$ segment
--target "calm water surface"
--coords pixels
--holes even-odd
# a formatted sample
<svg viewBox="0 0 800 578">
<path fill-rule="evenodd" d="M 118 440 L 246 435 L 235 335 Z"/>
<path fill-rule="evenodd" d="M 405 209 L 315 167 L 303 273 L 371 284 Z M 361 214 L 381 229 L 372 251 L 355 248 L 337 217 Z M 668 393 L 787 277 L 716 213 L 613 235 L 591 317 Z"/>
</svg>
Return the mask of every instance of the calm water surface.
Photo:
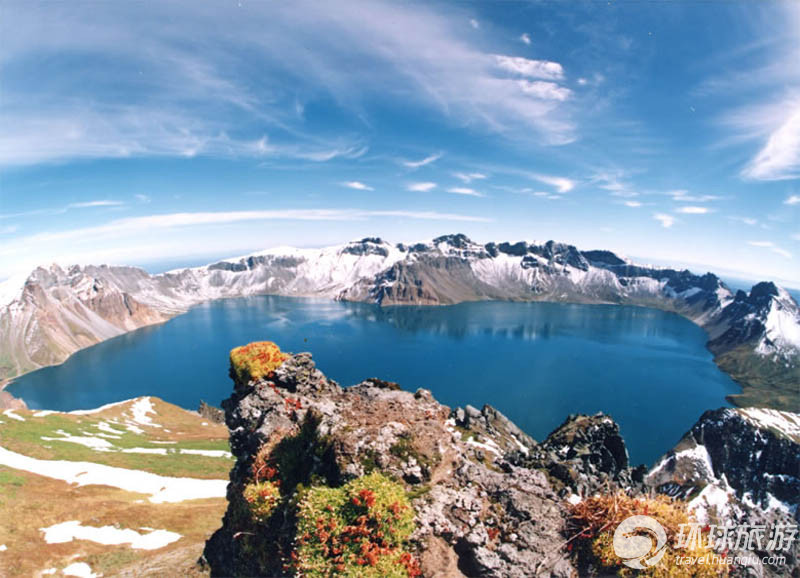
<svg viewBox="0 0 800 578">
<path fill-rule="evenodd" d="M 444 307 L 390 307 L 267 296 L 209 302 L 161 326 L 141 329 L 74 354 L 66 363 L 25 375 L 9 386 L 9 392 L 24 399 L 31 408 L 66 410 L 88 408 L 141 395 L 152 395 L 194 410 L 201 399 L 216 405 L 231 392 L 227 353 L 232 347 L 256 340 L 274 340 L 286 351 L 311 351 L 320 370 L 346 386 L 374 376 L 398 382 L 406 389 L 429 388 L 438 400 L 450 406 L 492 404 L 535 438 L 541 440 L 571 413 L 608 412 L 621 426 L 633 463 L 650 463 L 674 444 L 705 410 L 727 405 L 725 395 L 740 391 L 737 385 L 713 364 L 703 330 L 677 315 L 644 308 L 569 304 L 481 302 Z"/>
</svg>

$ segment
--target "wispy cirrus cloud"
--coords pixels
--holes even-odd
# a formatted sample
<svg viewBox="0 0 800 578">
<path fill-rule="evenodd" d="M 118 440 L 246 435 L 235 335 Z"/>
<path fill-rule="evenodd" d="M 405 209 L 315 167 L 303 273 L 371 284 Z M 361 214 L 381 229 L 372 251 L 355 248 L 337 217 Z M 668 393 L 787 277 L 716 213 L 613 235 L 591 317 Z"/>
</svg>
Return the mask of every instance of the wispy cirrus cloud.
<svg viewBox="0 0 800 578">
<path fill-rule="evenodd" d="M 564 71 L 562 65 L 557 62 L 542 60 L 534 60 L 522 57 L 515 57 L 503 55 L 495 55 L 498 67 L 506 71 L 517 75 L 531 78 L 553 80 L 561 80 L 564 76 Z"/>
<path fill-rule="evenodd" d="M 708 207 L 700 206 L 683 206 L 676 209 L 678 213 L 697 215 L 701 215 L 710 213 L 712 211 Z"/>
<path fill-rule="evenodd" d="M 410 169 L 415 169 L 435 163 L 438 160 L 443 156 L 443 153 L 439 152 L 427 156 L 419 160 L 402 160 L 402 165 Z"/>
<path fill-rule="evenodd" d="M 110 207 L 119 206 L 126 204 L 122 201 L 108 200 L 95 200 L 93 201 L 82 202 L 72 203 L 67 205 L 67 209 L 78 208 Z"/>
<path fill-rule="evenodd" d="M 794 2 L 770 5 L 759 5 L 748 25 L 757 40 L 742 51 L 733 51 L 723 66 L 717 62 L 712 75 L 703 82 L 697 92 L 699 96 L 724 95 L 725 101 L 738 103 L 724 112 L 717 118 L 729 134 L 722 142 L 727 145 L 743 145 L 748 157 L 738 174 L 744 179 L 751 181 L 774 181 L 800 178 L 800 68 L 796 65 L 800 58 L 800 7 Z M 740 57 L 746 53 L 746 60 Z"/>
<path fill-rule="evenodd" d="M 452 187 L 445 190 L 449 193 L 467 196 L 482 197 L 486 196 L 484 194 L 471 188 L 467 187 Z"/>
<path fill-rule="evenodd" d="M 786 180 L 800 177 L 800 99 L 794 98 L 787 102 L 770 105 L 773 110 L 754 113 L 755 120 L 763 123 L 761 127 L 756 126 L 752 128 L 759 129 L 766 133 L 766 141 L 757 153 L 742 170 L 742 176 L 748 179 L 757 180 Z M 744 121 L 740 124 L 747 126 L 752 121 Z M 770 123 L 769 117 L 779 117 Z"/>
<path fill-rule="evenodd" d="M 784 204 L 789 205 L 795 205 L 800 204 L 800 195 L 791 195 L 784 200 Z"/>
<path fill-rule="evenodd" d="M 657 213 L 652 216 L 655 220 L 661 223 L 662 227 L 667 228 L 671 228 L 676 221 L 675 217 L 671 215 L 663 213 Z"/>
<path fill-rule="evenodd" d="M 150 156 L 283 156 L 320 162 L 340 158 L 365 145 L 356 133 L 334 138 L 320 136 L 304 113 L 304 95 L 329 98 L 358 122 L 369 122 L 372 101 L 394 101 L 437 112 L 443 124 L 461 127 L 467 125 L 500 134 L 511 133 L 541 144 L 564 144 L 577 138 L 572 112 L 561 104 L 571 96 L 558 82 L 565 76 L 561 63 L 495 55 L 450 10 L 431 5 L 376 1 L 301 6 L 276 3 L 252 3 L 229 7 L 221 26 L 220 7 L 180 1 L 149 6 L 146 12 L 118 2 L 88 6 L 17 4 L 5 13 L 2 25 L 4 106 L 0 112 L 0 165 L 24 165 L 85 158 L 120 158 Z M 29 61 L 47 62 L 47 70 L 36 77 L 18 73 Z"/>
<path fill-rule="evenodd" d="M 788 259 L 792 259 L 792 254 L 788 251 L 778 246 L 774 243 L 770 241 L 748 241 L 748 245 L 755 247 L 768 249 L 772 252 Z"/>
<path fill-rule="evenodd" d="M 575 187 L 576 183 L 574 180 L 564 177 L 540 174 L 531 174 L 531 178 L 545 184 L 553 186 L 559 193 L 566 193 L 570 191 Z"/>
<path fill-rule="evenodd" d="M 468 184 L 474 180 L 482 180 L 487 178 L 487 175 L 479 172 L 472 172 L 468 173 L 462 172 L 454 172 L 453 176 L 457 178 L 463 182 Z"/>
<path fill-rule="evenodd" d="M 436 188 L 437 184 L 433 182 L 416 182 L 414 183 L 409 183 L 407 186 L 407 190 L 414 192 L 428 192 Z"/>
<path fill-rule="evenodd" d="M 360 181 L 347 181 L 340 184 L 347 188 L 364 191 L 373 191 L 374 188 Z"/>
<path fill-rule="evenodd" d="M 715 195 L 698 195 L 690 194 L 688 190 L 682 189 L 677 190 L 667 191 L 666 194 L 672 197 L 676 202 L 708 202 L 722 199 L 722 197 Z"/>
</svg>

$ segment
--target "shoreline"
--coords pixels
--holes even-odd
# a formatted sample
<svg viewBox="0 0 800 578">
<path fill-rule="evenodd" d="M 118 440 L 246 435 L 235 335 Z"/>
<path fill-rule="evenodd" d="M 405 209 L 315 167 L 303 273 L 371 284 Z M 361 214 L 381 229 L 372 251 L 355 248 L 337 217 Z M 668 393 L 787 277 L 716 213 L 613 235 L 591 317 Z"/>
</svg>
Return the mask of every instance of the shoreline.
<svg viewBox="0 0 800 578">
<path fill-rule="evenodd" d="M 377 304 L 366 301 L 350 301 L 316 295 L 284 295 L 265 293 L 260 294 L 220 297 L 199 301 L 183 311 L 178 312 L 172 311 L 163 314 L 171 316 L 164 320 L 144 325 L 128 331 L 124 331 L 118 335 L 86 346 L 73 351 L 61 362 L 42 366 L 10 378 L 6 378 L 0 382 L 0 409 L 8 408 L 8 404 L 20 404 L 23 408 L 27 407 L 23 399 L 14 397 L 4 389 L 15 380 L 32 372 L 49 367 L 55 367 L 66 362 L 76 353 L 120 336 L 129 334 L 142 329 L 163 324 L 186 313 L 198 305 L 215 301 L 253 297 L 273 296 L 278 297 L 287 297 L 291 299 L 310 299 L 330 301 L 339 301 L 347 303 L 372 304 L 382 308 L 399 307 L 444 307 L 473 302 L 522 303 L 549 303 L 569 305 L 622 306 L 627 306 L 653 310 L 674 314 L 689 321 L 701 329 L 710 340 L 710 336 L 706 328 L 695 320 L 673 309 L 656 307 L 650 304 L 623 303 L 604 301 L 563 301 L 543 299 L 525 300 L 501 300 L 491 299 L 467 300 L 450 303 L 424 304 L 405 303 Z M 718 356 L 708 349 L 708 340 L 704 346 L 712 356 L 712 361 L 717 369 L 733 381 L 740 389 L 739 393 L 726 395 L 723 400 L 735 407 L 749 407 L 736 402 L 749 389 L 759 389 L 755 386 L 743 383 L 721 367 L 717 361 Z M 792 411 L 784 408 L 772 408 L 784 411 Z"/>
</svg>

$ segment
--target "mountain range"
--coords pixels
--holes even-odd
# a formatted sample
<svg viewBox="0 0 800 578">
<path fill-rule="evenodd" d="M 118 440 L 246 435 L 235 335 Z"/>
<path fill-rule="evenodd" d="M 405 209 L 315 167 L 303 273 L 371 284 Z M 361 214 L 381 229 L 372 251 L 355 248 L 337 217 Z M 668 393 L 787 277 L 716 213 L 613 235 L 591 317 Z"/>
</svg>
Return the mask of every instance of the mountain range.
<svg viewBox="0 0 800 578">
<path fill-rule="evenodd" d="M 604 249 L 587 251 L 559 242 L 475 243 L 462 234 L 445 235 L 424 243 L 392 244 L 374 237 L 322 249 L 275 248 L 202 266 L 153 275 L 132 266 L 40 266 L 24 279 L 10 279 L 0 284 L 0 379 L 6 380 L 43 366 L 61 363 L 75 351 L 140 327 L 161 323 L 205 300 L 267 294 L 377 303 L 381 305 L 441 305 L 480 300 L 542 301 L 645 306 L 676 313 L 693 321 L 709 334 L 708 346 L 718 365 L 742 385 L 743 393 L 730 398 L 736 405 L 757 405 L 800 411 L 800 309 L 790 293 L 770 282 L 756 283 L 749 292 L 732 292 L 720 278 L 710 272 L 700 276 L 689 271 L 639 265 Z"/>
</svg>

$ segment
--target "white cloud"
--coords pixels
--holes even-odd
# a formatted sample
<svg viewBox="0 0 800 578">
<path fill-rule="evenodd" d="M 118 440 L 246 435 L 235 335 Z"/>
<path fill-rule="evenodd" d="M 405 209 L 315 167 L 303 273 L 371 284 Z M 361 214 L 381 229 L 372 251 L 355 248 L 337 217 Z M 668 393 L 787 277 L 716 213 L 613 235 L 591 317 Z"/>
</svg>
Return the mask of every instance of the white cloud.
<svg viewBox="0 0 800 578">
<path fill-rule="evenodd" d="M 531 39 L 529 34 L 528 33 L 524 33 L 519 37 L 520 41 L 527 45 L 531 45 Z"/>
<path fill-rule="evenodd" d="M 435 162 L 443 156 L 443 152 L 432 154 L 420 160 L 416 161 L 406 160 L 402 161 L 403 165 L 408 168 L 415 169 L 428 165 Z"/>
<path fill-rule="evenodd" d="M 670 196 L 675 200 L 679 202 L 706 202 L 720 200 L 722 197 L 714 195 L 693 195 L 689 194 L 689 191 L 681 189 L 682 190 L 677 190 L 667 191 L 666 194 Z"/>
<path fill-rule="evenodd" d="M 473 29 L 478 29 L 480 28 L 480 24 L 479 21 L 473 18 L 468 21 Z"/>
<path fill-rule="evenodd" d="M 468 196 L 483 197 L 483 194 L 471 188 L 463 187 L 452 187 L 447 189 L 448 194 L 449 193 L 463 195 Z"/>
<path fill-rule="evenodd" d="M 537 174 L 531 174 L 530 177 L 538 181 L 554 187 L 560 193 L 565 193 L 571 191 L 576 185 L 575 181 L 565 177 Z"/>
<path fill-rule="evenodd" d="M 710 209 L 706 207 L 696 206 L 682 206 L 677 209 L 677 212 L 685 214 L 694 214 L 698 215 L 702 214 L 706 214 L 710 212 Z"/>
<path fill-rule="evenodd" d="M 622 171 L 610 171 L 606 172 L 601 172 L 594 174 L 591 178 L 591 183 L 596 183 L 599 188 L 609 191 L 612 196 L 624 198 L 631 198 L 639 196 L 638 192 L 634 191 L 628 183 L 624 182 L 625 173 Z"/>
<path fill-rule="evenodd" d="M 357 190 L 366 191 L 372 191 L 375 189 L 372 187 L 367 185 L 362 182 L 358 181 L 348 181 L 342 183 L 342 186 L 353 189 Z"/>
<path fill-rule="evenodd" d="M 561 86 L 555 83 L 546 81 L 531 81 L 523 79 L 519 81 L 519 85 L 524 93 L 545 100 L 551 100 L 563 102 L 570 98 L 572 93 L 570 89 Z"/>
<path fill-rule="evenodd" d="M 521 57 L 515 57 L 503 55 L 495 55 L 498 67 L 514 74 L 530 78 L 550 80 L 561 80 L 564 76 L 563 66 L 557 62 L 542 60 L 534 60 Z"/>
<path fill-rule="evenodd" d="M 784 204 L 789 205 L 793 205 L 800 204 L 800 195 L 790 195 L 784 202 Z"/>
<path fill-rule="evenodd" d="M 67 209 L 84 208 L 104 207 L 119 206 L 124 205 L 124 203 L 120 201 L 106 200 L 97 200 L 93 201 L 72 203 L 67 205 Z"/>
<path fill-rule="evenodd" d="M 432 190 L 437 187 L 437 184 L 433 182 L 418 182 L 414 183 L 410 183 L 407 187 L 407 190 L 415 192 L 428 192 Z"/>
<path fill-rule="evenodd" d="M 764 248 L 768 248 L 772 252 L 781 256 L 788 259 L 792 259 L 792 254 L 788 251 L 776 245 L 770 241 L 748 241 L 748 244 L 755 247 Z"/>
<path fill-rule="evenodd" d="M 456 172 L 452 175 L 465 183 L 469 183 L 474 180 L 482 180 L 487 178 L 486 174 L 476 172 L 466 173 L 460 172 Z"/>
<path fill-rule="evenodd" d="M 675 218 L 670 215 L 662 213 L 657 213 L 652 216 L 655 220 L 659 221 L 664 228 L 668 228 L 672 227 L 675 222 Z"/>
<path fill-rule="evenodd" d="M 793 240 L 800 241 L 800 233 L 794 233 L 796 234 L 792 234 L 791 237 Z"/>
<path fill-rule="evenodd" d="M 3 18 L 3 106 L 0 110 L 0 165 L 26 165 L 78 159 L 155 156 L 287 158 L 320 161 L 356 157 L 366 146 L 357 135 L 321 138 L 297 110 L 298 94 L 314 94 L 331 99 L 354 119 L 369 123 L 375 99 L 438 112 L 443 123 L 525 138 L 542 145 L 561 145 L 577 139 L 572 110 L 561 104 L 566 92 L 539 87 L 524 91 L 508 71 L 499 68 L 497 58 L 446 9 L 432 4 L 395 3 L 381 0 L 340 4 L 323 3 L 305 11 L 287 3 L 249 3 L 245 9 L 225 11 L 226 25 L 220 27 L 219 8 L 180 0 L 149 6 L 147 13 L 123 3 L 44 7 L 35 3 L 19 4 Z M 508 61 L 523 65 L 520 72 L 560 77 L 559 63 Z M 32 82 L 33 76 L 13 73 L 29 62 L 51 62 L 46 82 Z M 76 70 L 60 63 L 86 62 Z M 106 90 L 117 85 L 125 90 Z"/>
<path fill-rule="evenodd" d="M 483 217 L 431 211 L 380 210 L 344 209 L 285 209 L 283 210 L 264 210 L 172 213 L 117 219 L 102 225 L 52 232 L 44 232 L 14 239 L 12 244 L 0 245 L 0 256 L 13 254 L 23 247 L 39 244 L 45 244 L 51 247 L 64 241 L 95 240 L 153 233 L 158 230 L 227 224 L 251 221 L 355 221 L 376 218 L 396 217 L 410 219 L 467 222 L 485 222 L 491 220 Z"/>
<path fill-rule="evenodd" d="M 625 206 L 632 208 L 637 208 L 642 206 L 642 203 L 638 201 L 626 201 L 624 202 Z"/>
<path fill-rule="evenodd" d="M 151 199 L 148 195 L 142 194 L 136 194 L 135 193 L 134 198 L 141 203 L 148 203 L 152 200 Z"/>
<path fill-rule="evenodd" d="M 742 223 L 749 226 L 755 226 L 758 224 L 758 220 L 754 218 L 750 217 L 730 216 L 729 215 L 728 219 L 733 221 Z"/>
<path fill-rule="evenodd" d="M 779 125 L 771 130 L 765 143 L 756 155 L 743 169 L 742 174 L 745 178 L 757 180 L 779 180 L 792 179 L 800 177 L 800 100 L 788 105 L 781 105 L 781 110 L 786 112 Z"/>
</svg>

